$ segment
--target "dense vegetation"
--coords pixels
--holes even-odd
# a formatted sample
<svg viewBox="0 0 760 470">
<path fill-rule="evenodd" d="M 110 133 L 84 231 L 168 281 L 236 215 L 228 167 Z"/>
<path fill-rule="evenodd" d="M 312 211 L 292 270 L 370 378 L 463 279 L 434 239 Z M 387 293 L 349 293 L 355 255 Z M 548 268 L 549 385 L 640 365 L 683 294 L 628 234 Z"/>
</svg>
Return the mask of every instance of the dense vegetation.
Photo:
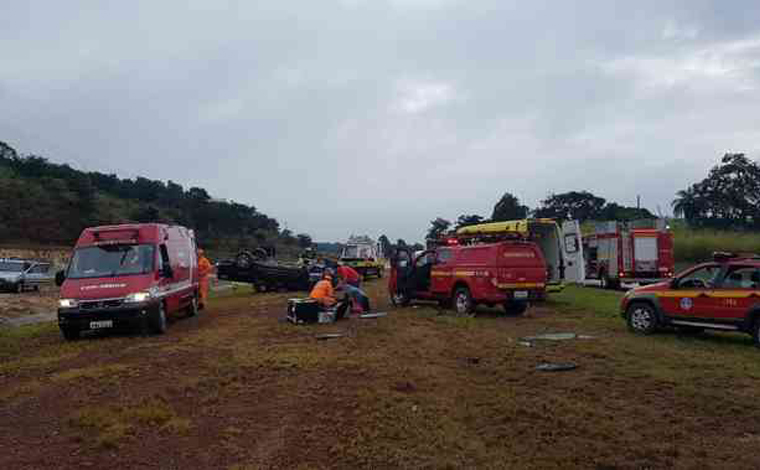
<svg viewBox="0 0 760 470">
<path fill-rule="evenodd" d="M 145 178 L 123 179 L 113 174 L 80 171 L 63 164 L 55 164 L 42 157 L 34 155 L 22 156 L 8 144 L 0 141 L 0 243 L 72 244 L 84 227 L 104 224 L 159 221 L 181 224 L 195 229 L 200 243 L 217 251 L 233 251 L 241 246 L 278 245 L 286 250 L 311 245 L 311 238 L 305 234 L 294 235 L 289 230 L 281 230 L 277 220 L 257 211 L 255 207 L 233 202 L 214 200 L 203 188 L 193 187 L 187 189 L 171 181 L 164 182 Z"/>
</svg>

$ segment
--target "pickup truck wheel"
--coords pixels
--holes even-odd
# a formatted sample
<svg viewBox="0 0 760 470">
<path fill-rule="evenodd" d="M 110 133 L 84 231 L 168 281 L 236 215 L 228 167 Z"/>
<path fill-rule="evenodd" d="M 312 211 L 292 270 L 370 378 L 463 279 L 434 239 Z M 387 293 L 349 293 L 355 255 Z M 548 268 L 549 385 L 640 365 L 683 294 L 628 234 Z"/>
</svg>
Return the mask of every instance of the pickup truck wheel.
<svg viewBox="0 0 760 470">
<path fill-rule="evenodd" d="M 165 307 L 164 303 L 160 302 L 158 307 L 155 312 L 153 322 L 153 332 L 160 335 L 165 333 L 167 329 L 167 323 Z"/>
<path fill-rule="evenodd" d="M 654 309 L 651 305 L 641 302 L 634 302 L 626 309 L 626 315 L 629 328 L 635 333 L 646 335 L 654 333 L 658 327 L 658 322 L 656 313 Z"/>
<path fill-rule="evenodd" d="M 409 305 L 411 299 L 409 297 L 405 292 L 397 292 L 392 294 L 391 295 L 391 301 L 394 306 L 404 307 Z"/>
<path fill-rule="evenodd" d="M 65 340 L 72 341 L 76 340 L 80 338 L 80 330 L 76 328 L 70 327 L 61 327 L 61 332 Z"/>
<path fill-rule="evenodd" d="M 529 308 L 529 303 L 525 301 L 509 301 L 505 302 L 503 306 L 506 313 L 510 315 L 521 315 Z"/>
<path fill-rule="evenodd" d="M 475 306 L 471 295 L 469 289 L 465 287 L 461 287 L 456 290 L 453 297 L 453 304 L 455 309 L 458 314 L 463 315 L 470 315 L 474 310 Z"/>
<path fill-rule="evenodd" d="M 188 307 L 187 308 L 187 316 L 190 317 L 194 317 L 198 315 L 199 311 L 198 295 L 194 294 Z"/>
</svg>

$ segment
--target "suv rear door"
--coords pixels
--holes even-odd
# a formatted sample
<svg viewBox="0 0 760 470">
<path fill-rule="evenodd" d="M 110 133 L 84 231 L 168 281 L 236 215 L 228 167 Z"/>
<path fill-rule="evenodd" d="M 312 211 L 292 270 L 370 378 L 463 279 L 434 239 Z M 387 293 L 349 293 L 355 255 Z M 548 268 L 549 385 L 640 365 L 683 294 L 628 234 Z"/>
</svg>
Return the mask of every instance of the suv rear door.
<svg viewBox="0 0 760 470">
<path fill-rule="evenodd" d="M 760 268 L 753 266 L 738 265 L 729 266 L 720 284 L 709 294 L 714 298 L 715 310 L 712 314 L 712 318 L 734 321 L 742 321 L 749 310 L 760 303 Z"/>
</svg>

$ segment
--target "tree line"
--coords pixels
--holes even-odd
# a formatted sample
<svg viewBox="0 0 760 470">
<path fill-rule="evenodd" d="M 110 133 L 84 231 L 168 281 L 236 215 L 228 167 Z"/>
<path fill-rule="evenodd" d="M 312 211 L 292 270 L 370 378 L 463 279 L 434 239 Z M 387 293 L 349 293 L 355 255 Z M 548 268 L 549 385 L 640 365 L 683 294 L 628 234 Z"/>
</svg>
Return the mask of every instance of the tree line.
<svg viewBox="0 0 760 470">
<path fill-rule="evenodd" d="M 726 153 L 715 166 L 711 168 L 704 179 L 678 192 L 672 203 L 674 214 L 683 217 L 691 227 L 742 230 L 760 229 L 760 165 L 742 153 Z"/>
<path fill-rule="evenodd" d="M 306 234 L 295 234 L 281 227 L 277 220 L 258 211 L 255 207 L 239 203 L 213 199 L 204 188 L 196 187 L 185 188 L 178 183 L 145 178 L 123 179 L 114 174 L 79 171 L 65 164 L 57 164 L 37 155 L 21 155 L 7 143 L 0 141 L 0 242 L 30 242 L 46 244 L 71 244 L 78 236 L 82 229 L 88 226 L 129 222 L 163 222 L 180 224 L 194 229 L 200 241 L 209 246 L 283 244 L 298 247 L 311 246 L 311 237 Z"/>
<path fill-rule="evenodd" d="M 527 206 L 522 204 L 518 197 L 509 192 L 504 193 L 494 206 L 490 217 L 485 217 L 475 214 L 465 214 L 458 217 L 455 222 L 439 217 L 431 222 L 426 238 L 430 240 L 436 239 L 450 230 L 455 230 L 466 226 L 484 223 L 524 219 L 529 217 L 538 218 L 575 219 L 582 222 L 597 220 L 631 220 L 655 217 L 648 209 L 622 206 L 586 191 L 571 191 L 566 193 L 552 194 L 542 201 L 539 207 L 532 210 Z"/>
</svg>

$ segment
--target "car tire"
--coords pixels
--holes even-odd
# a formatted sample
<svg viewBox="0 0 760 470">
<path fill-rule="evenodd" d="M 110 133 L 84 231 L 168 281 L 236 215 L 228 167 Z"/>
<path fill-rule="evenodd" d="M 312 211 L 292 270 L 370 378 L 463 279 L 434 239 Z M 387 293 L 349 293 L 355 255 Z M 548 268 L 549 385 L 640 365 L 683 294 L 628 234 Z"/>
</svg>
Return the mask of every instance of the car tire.
<svg viewBox="0 0 760 470">
<path fill-rule="evenodd" d="M 74 341 L 80 338 L 80 331 L 78 328 L 70 327 L 61 327 L 61 331 L 62 335 L 66 341 Z"/>
<path fill-rule="evenodd" d="M 626 314 L 627 322 L 630 330 L 635 333 L 645 335 L 653 334 L 658 328 L 658 321 L 657 314 L 653 306 L 647 303 L 641 302 L 633 302 L 627 307 Z"/>
<path fill-rule="evenodd" d="M 161 301 L 155 311 L 153 321 L 152 330 L 154 334 L 160 335 L 165 333 L 167 329 L 167 322 L 165 304 Z"/>
<path fill-rule="evenodd" d="M 470 292 L 468 288 L 464 287 L 459 287 L 461 288 L 456 289 L 453 296 L 452 303 L 457 314 L 464 315 L 471 315 L 475 308 L 475 304 L 473 300 Z"/>
<path fill-rule="evenodd" d="M 378 279 L 382 279 L 383 277 L 383 271 L 382 269 L 378 269 L 377 272 L 377 277 Z"/>
<path fill-rule="evenodd" d="M 508 315 L 521 315 L 529 308 L 529 303 L 525 301 L 508 301 L 503 304 L 503 308 Z"/>
<path fill-rule="evenodd" d="M 235 266 L 240 269 L 248 269 L 253 265 L 254 261 L 254 255 L 248 251 L 242 251 L 236 255 L 235 260 Z"/>
<path fill-rule="evenodd" d="M 198 316 L 199 312 L 200 312 L 198 295 L 196 292 L 191 300 L 190 304 L 187 308 L 187 316 L 190 317 L 194 317 Z"/>
<path fill-rule="evenodd" d="M 19 294 L 24 292 L 24 286 L 23 282 L 19 282 L 15 284 L 14 289 L 15 293 Z"/>
</svg>

